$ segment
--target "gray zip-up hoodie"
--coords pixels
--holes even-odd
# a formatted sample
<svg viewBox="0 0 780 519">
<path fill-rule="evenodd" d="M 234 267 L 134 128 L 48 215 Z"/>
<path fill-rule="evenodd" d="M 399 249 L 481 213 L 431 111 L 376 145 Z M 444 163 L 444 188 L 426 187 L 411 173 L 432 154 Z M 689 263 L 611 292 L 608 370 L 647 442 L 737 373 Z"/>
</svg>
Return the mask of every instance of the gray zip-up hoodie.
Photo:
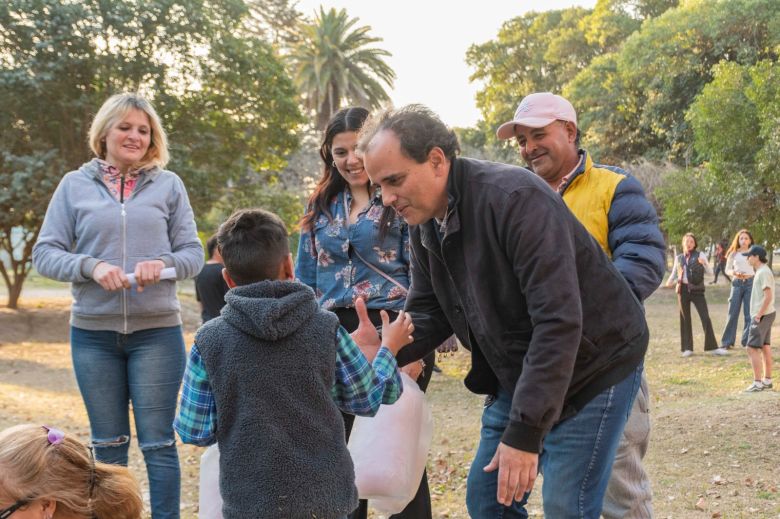
<svg viewBox="0 0 780 519">
<path fill-rule="evenodd" d="M 126 272 L 132 272 L 139 261 L 161 259 L 167 267 L 176 267 L 177 279 L 193 277 L 201 270 L 204 256 L 186 191 L 180 177 L 169 171 L 156 168 L 143 173 L 130 196 L 121 203 L 109 191 L 101 179 L 99 160 L 95 159 L 64 176 L 51 199 L 39 236 L 33 250 L 33 264 L 40 274 L 56 280 L 71 282 L 73 298 L 71 324 L 75 327 L 92 330 L 108 330 L 122 333 L 181 324 L 180 307 L 176 294 L 176 282 L 170 279 L 147 287 L 139 294 L 135 288 L 108 292 L 90 277 L 100 260 L 119 266 Z"/>
</svg>

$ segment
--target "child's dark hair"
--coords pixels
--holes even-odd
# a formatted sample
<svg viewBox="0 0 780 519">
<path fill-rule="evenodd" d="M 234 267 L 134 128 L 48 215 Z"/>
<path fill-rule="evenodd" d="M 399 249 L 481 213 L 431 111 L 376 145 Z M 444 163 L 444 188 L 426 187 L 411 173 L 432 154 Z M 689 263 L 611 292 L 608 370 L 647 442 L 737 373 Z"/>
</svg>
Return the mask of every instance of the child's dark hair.
<svg viewBox="0 0 780 519">
<path fill-rule="evenodd" d="M 207 252 L 209 260 L 213 258 L 214 252 L 217 246 L 217 236 L 218 235 L 214 234 L 207 240 L 206 245 Z"/>
<path fill-rule="evenodd" d="M 268 211 L 260 209 L 245 209 L 236 211 L 221 225 L 217 234 L 218 246 L 227 272 L 237 285 L 245 285 L 265 280 L 273 280 L 277 278 L 281 262 L 289 255 L 288 235 L 284 224 L 278 216 Z"/>
</svg>

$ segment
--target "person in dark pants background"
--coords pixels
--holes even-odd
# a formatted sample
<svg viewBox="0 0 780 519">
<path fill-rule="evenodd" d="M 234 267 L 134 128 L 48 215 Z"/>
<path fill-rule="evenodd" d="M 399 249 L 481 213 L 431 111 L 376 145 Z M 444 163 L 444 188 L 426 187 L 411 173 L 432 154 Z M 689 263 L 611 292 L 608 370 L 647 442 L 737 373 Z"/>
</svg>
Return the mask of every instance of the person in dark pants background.
<svg viewBox="0 0 780 519">
<path fill-rule="evenodd" d="M 716 244 L 715 253 L 715 257 L 714 280 L 709 284 L 717 284 L 719 273 L 723 273 L 724 277 L 731 283 L 731 278 L 726 272 L 726 250 L 728 246 L 726 240 L 722 240 Z"/>
<path fill-rule="evenodd" d="M 691 303 L 695 306 L 700 318 L 705 334 L 705 340 L 704 351 L 716 355 L 728 355 L 728 350 L 718 347 L 714 333 L 705 298 L 704 273 L 712 274 L 712 269 L 705 256 L 699 253 L 695 236 L 691 232 L 683 235 L 682 244 L 683 253 L 676 256 L 672 272 L 666 284 L 667 288 L 675 285 L 678 297 L 680 315 L 681 349 L 683 358 L 693 355 L 693 339 L 691 317 Z"/>
<path fill-rule="evenodd" d="M 196 299 L 201 303 L 201 312 L 202 322 L 204 323 L 220 315 L 220 311 L 225 304 L 224 296 L 228 292 L 229 288 L 223 278 L 222 271 L 224 267 L 222 258 L 217 246 L 217 237 L 214 235 L 207 240 L 207 246 L 208 260 L 200 272 L 195 279 L 195 283 Z"/>
</svg>

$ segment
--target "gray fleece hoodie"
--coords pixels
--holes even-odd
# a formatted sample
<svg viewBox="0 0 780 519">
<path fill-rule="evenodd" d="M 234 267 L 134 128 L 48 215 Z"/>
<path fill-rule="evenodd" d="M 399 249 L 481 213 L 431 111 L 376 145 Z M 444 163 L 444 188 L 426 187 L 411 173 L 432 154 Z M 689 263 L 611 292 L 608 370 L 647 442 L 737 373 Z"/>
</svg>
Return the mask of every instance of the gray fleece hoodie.
<svg viewBox="0 0 780 519">
<path fill-rule="evenodd" d="M 358 506 L 358 496 L 354 481 L 354 468 L 346 446 L 343 420 L 330 394 L 335 379 L 337 316 L 319 308 L 313 290 L 295 281 L 263 281 L 234 288 L 227 293 L 221 316 L 206 323 L 198 330 L 195 340 L 201 354 L 214 397 L 217 414 L 216 436 L 220 447 L 220 484 L 225 519 L 335 519 L 344 517 Z"/>
<path fill-rule="evenodd" d="M 72 283 L 73 300 L 71 322 L 72 326 L 92 330 L 108 330 L 122 333 L 181 324 L 180 311 L 174 279 L 148 286 L 139 294 L 135 289 L 107 291 L 91 278 L 95 266 L 101 261 L 122 267 L 125 272 L 132 272 L 139 261 L 161 259 L 167 267 L 176 267 L 177 279 L 193 277 L 201 270 L 204 256 L 186 191 L 181 179 L 175 173 L 157 168 L 145 172 L 139 179 L 131 196 L 121 203 L 110 193 L 101 178 L 99 162 L 96 158 L 64 176 L 51 199 L 39 236 L 33 250 L 33 264 L 40 274 L 53 279 Z"/>
</svg>

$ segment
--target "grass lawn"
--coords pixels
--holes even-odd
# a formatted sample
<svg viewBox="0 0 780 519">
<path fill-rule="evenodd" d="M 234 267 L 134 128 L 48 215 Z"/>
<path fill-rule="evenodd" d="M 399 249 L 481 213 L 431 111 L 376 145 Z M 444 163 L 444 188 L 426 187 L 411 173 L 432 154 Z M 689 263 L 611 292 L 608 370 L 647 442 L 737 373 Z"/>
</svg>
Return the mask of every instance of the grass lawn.
<svg viewBox="0 0 780 519">
<path fill-rule="evenodd" d="M 675 294 L 670 290 L 660 290 L 647 301 L 647 314 L 652 336 L 645 364 L 652 394 L 652 440 L 645 461 L 653 483 L 655 512 L 657 518 L 780 518 L 780 389 L 754 394 L 742 393 L 752 378 L 746 356 L 739 346 L 728 358 L 703 355 L 703 335 L 695 317 L 695 356 L 681 359 Z M 25 318 L 31 319 L 31 342 L 10 342 L 2 336 L 4 323 L 19 319 L 20 314 L 0 308 L 0 428 L 23 422 L 55 424 L 87 441 L 89 427 L 72 371 L 67 338 L 36 340 L 36 330 L 49 327 L 45 314 L 67 304 L 24 300 Z M 461 383 L 469 365 L 469 357 L 463 351 L 439 361 L 444 373 L 435 374 L 428 393 L 435 417 L 435 430 L 428 468 L 436 518 L 465 518 L 465 480 L 478 439 L 482 397 L 470 394 Z M 183 475 L 183 518 L 197 518 L 198 461 L 202 450 L 188 446 L 180 447 Z M 728 289 L 723 285 L 706 289 L 715 330 L 718 337 L 724 326 Z M 131 467 L 146 489 L 146 481 L 140 452 L 134 442 L 131 453 Z M 183 298 L 188 323 L 196 322 L 195 302 L 186 294 Z M 533 517 L 543 517 L 537 489 L 528 508 Z M 780 326 L 776 325 L 772 335 L 780 342 Z M 188 324 L 187 340 L 191 340 L 194 325 Z M 50 319 L 63 319 L 61 312 L 51 314 Z"/>
</svg>

